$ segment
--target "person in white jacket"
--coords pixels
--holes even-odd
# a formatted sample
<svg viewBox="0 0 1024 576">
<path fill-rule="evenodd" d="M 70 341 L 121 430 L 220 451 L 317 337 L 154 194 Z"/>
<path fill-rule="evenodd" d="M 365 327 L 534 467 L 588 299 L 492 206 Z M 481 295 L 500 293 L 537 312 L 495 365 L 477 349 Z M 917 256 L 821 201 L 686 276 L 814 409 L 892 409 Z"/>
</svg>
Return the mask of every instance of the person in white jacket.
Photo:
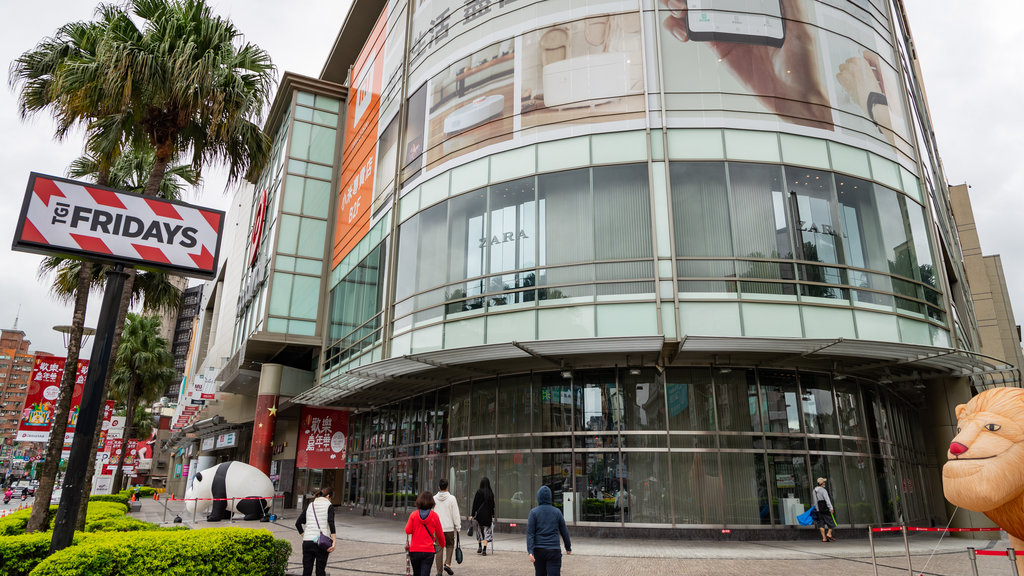
<svg viewBox="0 0 1024 576">
<path fill-rule="evenodd" d="M 444 554 L 438 553 L 436 557 L 437 573 L 440 576 L 443 570 L 449 576 L 454 574 L 451 565 L 456 543 L 456 534 L 461 531 L 461 517 L 457 500 L 448 490 L 449 485 L 448 480 L 442 478 L 439 482 L 439 492 L 434 496 L 435 504 L 434 511 L 439 517 L 444 535 L 446 545 Z"/>
</svg>

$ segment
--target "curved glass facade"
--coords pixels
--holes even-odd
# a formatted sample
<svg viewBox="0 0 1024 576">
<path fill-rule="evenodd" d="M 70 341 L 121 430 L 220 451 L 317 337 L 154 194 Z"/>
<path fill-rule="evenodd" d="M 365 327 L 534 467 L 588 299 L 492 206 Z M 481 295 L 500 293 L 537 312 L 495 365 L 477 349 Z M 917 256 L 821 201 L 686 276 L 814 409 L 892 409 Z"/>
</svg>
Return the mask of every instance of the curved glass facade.
<svg viewBox="0 0 1024 576">
<path fill-rule="evenodd" d="M 883 343 L 882 349 L 970 347 L 959 330 L 949 254 L 956 254 L 920 141 L 922 133 L 890 5 L 880 0 L 723 0 L 679 11 L 658 0 L 388 1 L 353 66 L 333 251 L 329 319 L 319 390 L 305 398 L 361 408 L 353 417 L 344 498 L 375 511 L 410 508 L 416 493 L 447 477 L 460 498 L 468 497 L 482 475 L 493 478 L 502 521 L 525 520 L 538 486 L 547 484 L 571 523 L 663 527 L 783 527 L 808 508 L 813 477 L 829 477 L 841 524 L 928 520 L 931 481 L 920 434 L 909 426 L 915 373 L 897 386 L 885 368 L 885 352 L 860 371 L 839 374 L 836 361 L 772 354 L 772 341 Z M 611 357 L 585 350 L 591 339 L 624 340 L 648 337 L 660 343 L 644 355 Z M 571 361 L 519 349 L 522 343 L 576 342 Z M 533 363 L 503 355 L 493 368 L 472 355 L 486 345 L 515 347 Z M 435 367 L 436 372 L 407 379 L 404 361 Z M 720 364 L 714 338 L 730 343 Z M 683 349 L 689 337 L 702 339 L 697 352 Z"/>
<path fill-rule="evenodd" d="M 470 497 L 482 476 L 490 476 L 496 492 L 498 517 L 504 522 L 525 521 L 538 486 L 547 484 L 555 493 L 554 501 L 570 522 L 673 526 L 788 526 L 811 505 L 812 478 L 828 477 L 840 524 L 862 524 L 927 519 L 923 441 L 917 428 L 910 426 L 913 409 L 873 386 L 845 379 L 833 380 L 826 374 L 781 369 L 703 368 L 667 369 L 662 375 L 652 369 L 606 369 L 532 373 L 465 382 L 384 407 L 351 419 L 346 502 L 381 512 L 411 508 L 418 491 L 434 486 L 441 477 L 450 479 L 453 493 L 462 499 Z"/>
</svg>

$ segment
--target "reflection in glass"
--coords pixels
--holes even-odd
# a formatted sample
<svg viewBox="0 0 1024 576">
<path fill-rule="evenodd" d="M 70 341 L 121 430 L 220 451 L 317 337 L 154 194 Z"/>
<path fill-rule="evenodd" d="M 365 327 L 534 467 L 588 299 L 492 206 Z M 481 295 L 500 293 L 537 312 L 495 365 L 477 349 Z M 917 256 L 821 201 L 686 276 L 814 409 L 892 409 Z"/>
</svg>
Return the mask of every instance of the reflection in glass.
<svg viewBox="0 0 1024 576">
<path fill-rule="evenodd" d="M 593 193 L 595 241 L 595 259 L 608 260 L 652 257 L 653 251 L 647 164 L 631 164 L 625 165 L 593 167 Z"/>
<path fill-rule="evenodd" d="M 795 372 L 788 372 L 763 370 L 759 373 L 763 397 L 764 427 L 764 432 L 799 432 L 801 429 L 797 398 L 798 391 Z"/>
<path fill-rule="evenodd" d="M 620 369 L 620 376 L 622 387 L 622 392 L 624 416 L 624 430 L 650 430 L 665 431 L 665 401 L 664 384 L 656 375 L 656 370 L 649 369 Z"/>
<path fill-rule="evenodd" d="M 715 419 L 711 377 L 711 371 L 706 368 L 695 368 L 691 369 L 669 369 L 666 373 L 666 391 L 669 425 L 670 430 L 714 431 L 715 427 Z"/>
<path fill-rule="evenodd" d="M 496 400 L 496 379 L 473 381 L 472 386 L 472 411 L 470 415 L 470 435 L 474 436 L 485 435 L 493 435 L 495 431 L 497 409 Z"/>
<path fill-rule="evenodd" d="M 719 421 L 719 430 L 742 432 L 761 432 L 758 404 L 757 386 L 753 370 L 737 369 L 720 369 L 714 374 L 715 396 Z"/>
<path fill-rule="evenodd" d="M 570 432 L 572 428 L 572 399 L 571 380 L 565 379 L 557 372 L 548 372 L 540 375 L 538 385 L 534 387 L 535 399 L 534 404 L 538 409 L 537 432 Z"/>
<path fill-rule="evenodd" d="M 614 495 L 614 502 L 617 512 L 621 514 L 624 522 L 669 524 L 672 520 L 669 493 L 668 451 L 662 452 L 622 452 L 621 457 L 622 480 L 618 490 Z"/>
<path fill-rule="evenodd" d="M 620 429 L 624 405 L 624 401 L 616 382 L 614 371 L 606 370 L 595 370 L 579 374 L 573 389 L 573 395 L 575 406 L 575 430 L 598 431 L 612 431 Z"/>
<path fill-rule="evenodd" d="M 577 472 L 575 479 L 575 491 L 581 507 L 579 520 L 589 522 L 622 522 L 622 510 L 616 507 L 616 495 L 620 487 L 619 468 L 619 454 L 608 452 L 575 453 L 575 468 Z"/>
<path fill-rule="evenodd" d="M 833 398 L 828 376 L 821 374 L 802 373 L 800 378 L 802 387 L 801 402 L 805 431 L 810 434 L 838 434 L 837 419 L 833 404 Z"/>
<path fill-rule="evenodd" d="M 809 507 L 812 486 L 807 476 L 806 460 L 804 455 L 776 454 L 768 456 L 769 470 L 769 475 L 773 496 L 773 502 L 777 504 L 774 510 L 776 524 L 785 525 L 798 525 L 797 517 Z"/>
<path fill-rule="evenodd" d="M 535 490 L 532 484 L 530 471 L 534 468 L 533 456 L 528 452 L 523 453 L 503 454 L 497 454 L 498 470 L 495 480 L 492 484 L 495 494 L 496 507 L 500 510 L 502 521 L 509 520 L 526 520 L 533 504 Z M 463 508 L 472 502 L 463 504 Z"/>
<path fill-rule="evenodd" d="M 520 376 L 502 377 L 498 389 L 498 406 L 497 415 L 498 419 L 497 434 L 529 434 L 531 430 L 531 382 L 529 374 Z"/>
<path fill-rule="evenodd" d="M 590 191 L 590 169 L 581 169 L 538 176 L 538 212 L 540 224 L 538 228 L 540 250 L 539 265 L 544 266 L 589 262 L 594 261 L 594 228 L 593 207 Z"/>
<path fill-rule="evenodd" d="M 670 168 L 674 229 L 676 233 L 676 252 L 678 256 L 732 256 L 732 245 L 728 195 L 724 163 L 672 162 Z"/>
<path fill-rule="evenodd" d="M 769 503 L 769 494 L 766 483 L 764 454 L 721 453 L 723 489 L 725 496 L 725 523 L 730 524 L 748 525 L 771 524 L 771 518 Z"/>
<path fill-rule="evenodd" d="M 676 524 L 717 524 L 722 522 L 722 508 L 723 502 L 722 479 L 719 473 L 718 455 L 714 453 L 688 452 L 672 452 L 671 459 L 673 484 L 677 487 L 672 492 L 673 505 Z"/>
<path fill-rule="evenodd" d="M 846 488 L 849 499 L 850 522 L 856 524 L 866 524 L 878 522 L 874 504 L 875 500 L 871 479 L 870 460 L 865 456 L 848 456 L 844 458 L 846 466 Z"/>
</svg>

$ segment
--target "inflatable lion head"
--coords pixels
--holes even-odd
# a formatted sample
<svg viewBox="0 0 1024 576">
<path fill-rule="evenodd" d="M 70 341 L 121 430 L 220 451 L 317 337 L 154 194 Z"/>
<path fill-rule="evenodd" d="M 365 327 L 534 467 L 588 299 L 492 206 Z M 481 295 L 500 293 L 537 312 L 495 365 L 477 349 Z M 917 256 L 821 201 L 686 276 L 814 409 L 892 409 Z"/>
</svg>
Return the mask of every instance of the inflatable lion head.
<svg viewBox="0 0 1024 576">
<path fill-rule="evenodd" d="M 1024 389 L 1012 388 L 996 388 L 981 393 L 964 405 L 957 406 L 956 411 L 958 422 L 957 434 L 949 446 L 947 461 L 942 470 L 944 494 L 951 503 L 964 508 L 980 512 L 992 511 L 1015 499 L 1024 498 Z"/>
</svg>

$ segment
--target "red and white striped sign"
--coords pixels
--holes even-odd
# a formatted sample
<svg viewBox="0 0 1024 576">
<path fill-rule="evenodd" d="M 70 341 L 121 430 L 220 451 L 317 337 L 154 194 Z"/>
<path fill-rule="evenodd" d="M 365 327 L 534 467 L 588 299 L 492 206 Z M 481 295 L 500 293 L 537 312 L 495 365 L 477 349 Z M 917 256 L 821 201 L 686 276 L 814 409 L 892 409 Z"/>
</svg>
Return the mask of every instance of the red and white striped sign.
<svg viewBox="0 0 1024 576">
<path fill-rule="evenodd" d="M 172 270 L 186 275 L 210 278 L 215 277 L 224 216 L 222 211 L 120 191 L 42 174 L 32 173 L 29 182 L 12 249 L 47 254 L 67 254 L 92 259 L 143 265 Z"/>
</svg>

